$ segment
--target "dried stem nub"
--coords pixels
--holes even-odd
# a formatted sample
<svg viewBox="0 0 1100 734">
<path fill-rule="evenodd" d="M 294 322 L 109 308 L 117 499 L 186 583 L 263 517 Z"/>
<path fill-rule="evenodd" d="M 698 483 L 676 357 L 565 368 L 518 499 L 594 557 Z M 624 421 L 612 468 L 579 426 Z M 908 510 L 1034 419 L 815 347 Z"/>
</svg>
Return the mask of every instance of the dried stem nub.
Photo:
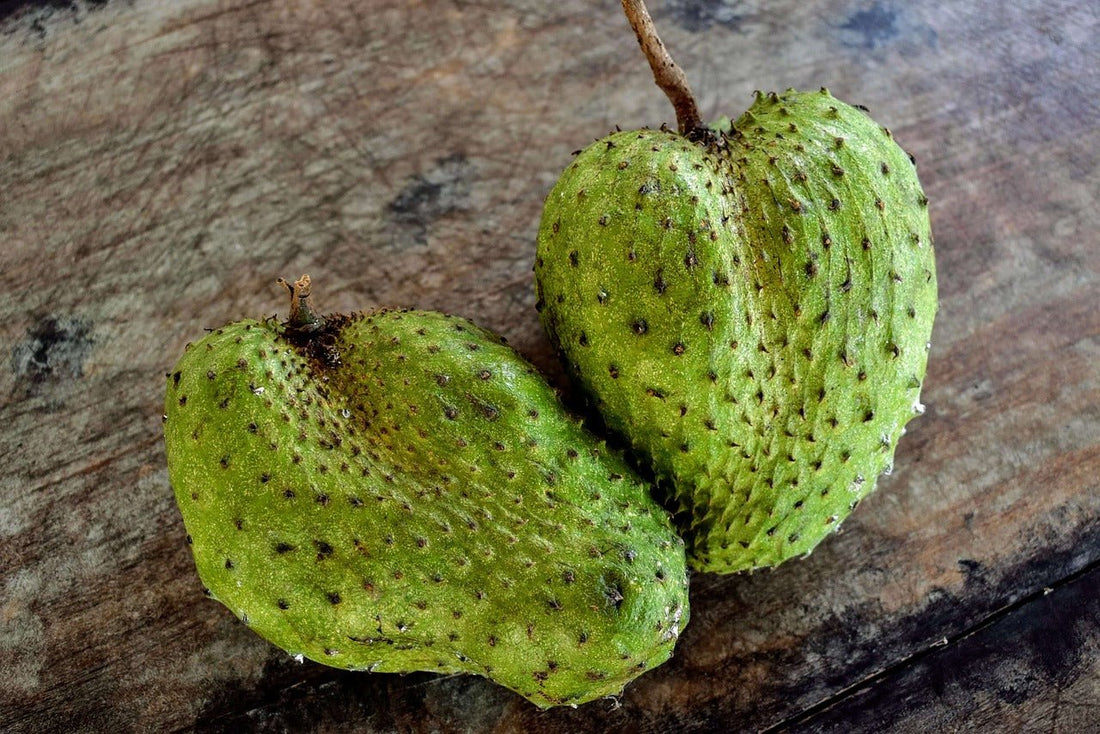
<svg viewBox="0 0 1100 734">
<path fill-rule="evenodd" d="M 290 329 L 297 332 L 312 332 L 324 327 L 325 319 L 314 312 L 311 297 L 311 277 L 307 274 L 292 283 L 283 278 L 278 278 L 277 282 L 287 288 L 290 293 L 291 299 L 290 315 L 285 325 Z"/>
<path fill-rule="evenodd" d="M 659 37 L 643 0 L 621 0 L 623 9 L 653 72 L 655 82 L 663 90 L 675 109 L 679 131 L 682 135 L 693 135 L 703 127 L 696 101 L 682 69 L 676 65 Z"/>
</svg>

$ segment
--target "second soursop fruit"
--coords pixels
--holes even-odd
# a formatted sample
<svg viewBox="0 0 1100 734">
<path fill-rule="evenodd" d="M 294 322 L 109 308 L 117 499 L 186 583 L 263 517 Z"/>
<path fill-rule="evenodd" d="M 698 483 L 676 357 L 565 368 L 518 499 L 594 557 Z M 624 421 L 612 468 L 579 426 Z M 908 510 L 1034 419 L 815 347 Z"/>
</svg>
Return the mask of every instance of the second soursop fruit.
<svg viewBox="0 0 1100 734">
<path fill-rule="evenodd" d="M 734 125 L 685 135 L 663 129 L 617 132 L 585 149 L 563 174 L 545 202 L 535 268 L 542 321 L 572 371 L 604 417 L 653 468 L 681 512 L 693 566 L 704 571 L 729 572 L 766 567 L 808 552 L 843 520 L 890 467 L 903 426 L 921 410 L 919 399 L 937 300 L 934 259 L 927 207 L 912 161 L 885 130 L 863 113 L 823 91 L 762 95 Z"/>
<path fill-rule="evenodd" d="M 544 707 L 585 701 L 620 691 L 629 680 L 668 659 L 688 615 L 686 554 L 666 515 L 628 466 L 567 415 L 548 384 L 500 338 L 463 319 L 430 312 L 382 311 L 317 319 L 302 300 L 289 322 L 243 321 L 225 326 L 190 346 L 168 378 L 165 434 L 169 472 L 202 581 L 212 594 L 259 634 L 289 652 L 332 666 L 354 670 L 468 672 L 486 676 Z M 308 293 L 307 279 L 295 285 L 297 297 Z"/>
</svg>

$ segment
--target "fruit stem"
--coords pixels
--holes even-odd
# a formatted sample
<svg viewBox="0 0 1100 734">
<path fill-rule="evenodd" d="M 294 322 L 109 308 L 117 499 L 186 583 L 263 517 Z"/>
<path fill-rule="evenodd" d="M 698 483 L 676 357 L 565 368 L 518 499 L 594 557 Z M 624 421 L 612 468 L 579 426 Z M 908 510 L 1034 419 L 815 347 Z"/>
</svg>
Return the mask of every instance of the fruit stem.
<svg viewBox="0 0 1100 734">
<path fill-rule="evenodd" d="M 621 0 L 622 7 L 653 72 L 655 82 L 665 93 L 675 109 L 679 131 L 683 135 L 688 136 L 703 128 L 696 101 L 683 70 L 677 66 L 657 34 L 654 24 L 643 0 Z"/>
<path fill-rule="evenodd" d="M 291 299 L 290 315 L 285 325 L 292 330 L 299 332 L 312 332 L 324 326 L 324 318 L 314 313 L 311 297 L 311 280 L 309 274 L 304 274 L 296 282 L 292 283 L 281 277 L 276 282 L 286 287 L 290 293 Z"/>
</svg>

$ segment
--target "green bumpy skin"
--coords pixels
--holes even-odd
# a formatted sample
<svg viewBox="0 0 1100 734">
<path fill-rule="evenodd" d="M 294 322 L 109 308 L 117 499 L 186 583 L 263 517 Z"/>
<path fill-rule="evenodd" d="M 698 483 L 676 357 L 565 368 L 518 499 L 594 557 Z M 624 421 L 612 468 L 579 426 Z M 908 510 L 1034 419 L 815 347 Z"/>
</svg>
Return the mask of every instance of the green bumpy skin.
<svg viewBox="0 0 1100 734">
<path fill-rule="evenodd" d="M 338 668 L 387 672 L 468 672 L 489 677 L 542 707 L 579 703 L 620 692 L 628 681 L 668 659 L 688 616 L 686 556 L 668 516 L 629 467 L 567 414 L 546 381 L 500 338 L 462 319 L 431 312 L 382 311 L 330 319 L 328 328 L 304 344 L 279 323 L 246 321 L 228 325 L 189 347 L 167 380 L 166 450 L 170 477 L 204 586 L 249 627 L 287 652 Z"/>
<path fill-rule="evenodd" d="M 643 463 L 650 463 L 689 543 L 689 563 L 698 570 L 725 573 L 769 567 L 809 552 L 871 492 L 880 473 L 891 470 L 894 451 L 905 424 L 923 409 L 918 400 L 938 297 L 927 204 L 910 157 L 864 113 L 822 91 L 763 95 L 732 125 L 697 143 L 668 130 L 619 131 L 582 151 L 548 195 L 540 228 L 535 269 L 539 309 L 544 327 L 609 427 L 627 439 Z"/>
</svg>

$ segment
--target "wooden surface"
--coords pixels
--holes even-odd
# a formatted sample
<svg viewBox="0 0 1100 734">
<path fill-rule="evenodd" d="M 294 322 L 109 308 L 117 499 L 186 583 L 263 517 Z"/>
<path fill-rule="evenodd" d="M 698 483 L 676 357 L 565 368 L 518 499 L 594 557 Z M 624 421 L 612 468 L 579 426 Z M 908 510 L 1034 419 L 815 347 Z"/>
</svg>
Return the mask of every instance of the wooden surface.
<svg viewBox="0 0 1100 734">
<path fill-rule="evenodd" d="M 866 105 L 916 157 L 931 204 L 942 298 L 923 399 L 929 408 L 901 442 L 894 475 L 810 558 L 755 576 L 693 578 L 692 618 L 672 661 L 631 684 L 620 700 L 546 712 L 479 678 L 350 674 L 288 659 L 202 595 L 166 476 L 161 434 L 163 376 L 187 342 L 225 321 L 287 311 L 275 278 L 310 272 L 323 305 L 338 311 L 388 304 L 449 309 L 499 331 L 557 380 L 561 375 L 534 314 L 531 264 L 541 200 L 574 150 L 611 129 L 672 121 L 614 1 L 79 0 L 74 2 L 0 3 L 0 268 L 8 294 L 0 309 L 0 729 L 7 731 L 661 731 L 1096 731 L 1100 729 L 1100 25 L 1095 3 L 1052 0 L 905 2 L 898 0 L 652 1 L 665 40 L 695 85 L 705 117 L 741 112 L 755 89 L 827 86 L 842 99 Z"/>
</svg>

